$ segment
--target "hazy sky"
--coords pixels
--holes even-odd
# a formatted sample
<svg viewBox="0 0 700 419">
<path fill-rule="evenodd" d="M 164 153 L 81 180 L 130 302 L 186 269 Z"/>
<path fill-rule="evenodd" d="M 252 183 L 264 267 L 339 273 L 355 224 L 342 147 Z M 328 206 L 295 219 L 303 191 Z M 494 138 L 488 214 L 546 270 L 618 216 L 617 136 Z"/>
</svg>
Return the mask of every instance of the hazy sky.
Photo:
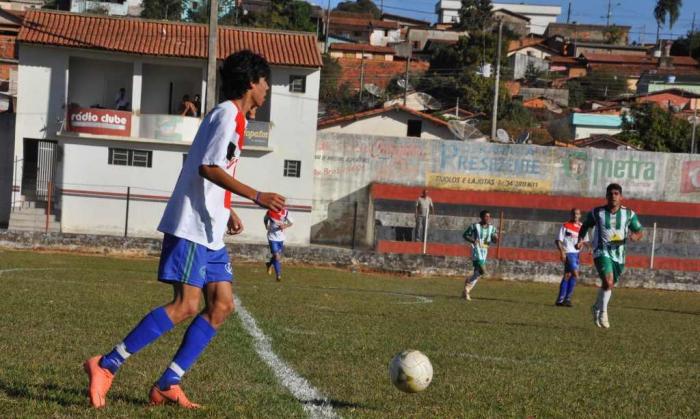
<svg viewBox="0 0 700 419">
<path fill-rule="evenodd" d="M 657 0 L 612 0 L 612 23 L 631 26 L 630 41 L 652 42 L 656 36 L 656 23 L 653 17 L 653 9 Z M 387 13 L 399 14 L 434 22 L 438 18 L 434 11 L 436 0 L 383 0 L 384 8 Z M 608 5 L 608 0 L 571 0 L 572 9 L 571 20 L 580 23 L 586 23 L 605 24 Z M 683 5 L 680 16 L 673 28 L 672 34 L 668 26 L 662 28 L 662 37 L 668 38 L 686 34 L 691 28 L 693 17 L 693 12 L 697 12 L 696 23 L 696 30 L 700 30 L 700 0 L 683 0 Z M 569 0 L 534 0 L 526 3 L 537 4 L 558 5 L 562 7 L 562 12 L 559 21 L 566 22 Z M 329 0 L 310 0 L 308 2 L 326 7 Z M 502 3 L 521 3 L 521 1 L 507 0 L 501 0 Z M 337 4 L 339 0 L 331 0 L 331 6 Z M 381 0 L 375 0 L 376 5 L 380 5 Z"/>
</svg>

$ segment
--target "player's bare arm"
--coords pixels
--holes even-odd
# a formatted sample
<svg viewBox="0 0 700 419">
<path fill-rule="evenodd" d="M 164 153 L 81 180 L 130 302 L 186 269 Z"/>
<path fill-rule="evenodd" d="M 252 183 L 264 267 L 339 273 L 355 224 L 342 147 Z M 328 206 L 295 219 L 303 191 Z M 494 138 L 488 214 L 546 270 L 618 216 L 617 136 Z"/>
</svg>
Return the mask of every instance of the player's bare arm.
<svg viewBox="0 0 700 419">
<path fill-rule="evenodd" d="M 284 207 L 286 201 L 284 197 L 275 193 L 265 192 L 259 192 L 254 189 L 230 176 L 220 167 L 216 165 L 201 165 L 199 168 L 199 174 L 204 178 L 226 190 L 255 202 L 262 207 L 278 211 Z"/>
<path fill-rule="evenodd" d="M 632 230 L 629 234 L 629 236 L 632 241 L 640 241 L 643 237 L 643 230 L 641 230 L 637 232 L 632 232 Z"/>
<path fill-rule="evenodd" d="M 564 248 L 563 243 L 559 240 L 555 240 L 555 244 L 560 252 L 560 257 L 562 261 L 562 262 L 566 262 L 566 252 Z M 575 246 L 578 246 L 578 242 L 577 245 Z"/>
</svg>

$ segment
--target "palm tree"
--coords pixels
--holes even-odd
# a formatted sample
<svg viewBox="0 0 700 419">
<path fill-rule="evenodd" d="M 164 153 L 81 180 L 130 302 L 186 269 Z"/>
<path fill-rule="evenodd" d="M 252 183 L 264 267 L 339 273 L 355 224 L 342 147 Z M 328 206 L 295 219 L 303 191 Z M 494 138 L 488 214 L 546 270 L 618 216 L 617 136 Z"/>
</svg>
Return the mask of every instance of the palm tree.
<svg viewBox="0 0 700 419">
<path fill-rule="evenodd" d="M 675 24 L 679 17 L 682 6 L 682 0 L 657 0 L 657 3 L 654 9 L 654 16 L 657 22 L 657 41 L 658 43 L 660 29 L 666 22 L 666 17 L 668 14 L 669 22 L 669 28 L 672 30 L 673 25 Z"/>
</svg>

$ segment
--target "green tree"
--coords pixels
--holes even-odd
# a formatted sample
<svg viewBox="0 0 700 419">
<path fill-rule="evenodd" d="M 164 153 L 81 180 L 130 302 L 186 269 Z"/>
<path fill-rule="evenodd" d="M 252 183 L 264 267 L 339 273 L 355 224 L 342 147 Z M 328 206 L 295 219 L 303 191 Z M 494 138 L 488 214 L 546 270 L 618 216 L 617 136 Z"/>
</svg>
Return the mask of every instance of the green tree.
<svg viewBox="0 0 700 419">
<path fill-rule="evenodd" d="M 275 0 L 271 2 L 271 7 L 261 12 L 251 12 L 244 16 L 240 16 L 240 20 L 241 24 L 248 26 L 274 29 L 316 32 L 316 25 L 312 18 L 312 6 L 307 2 L 300 0 Z"/>
<path fill-rule="evenodd" d="M 672 113 L 664 110 L 652 103 L 633 104 L 629 113 L 623 116 L 622 133 L 618 135 L 622 139 L 649 151 L 686 153 L 690 152 L 690 142 L 692 127 L 690 123 L 683 119 L 677 117 Z"/>
<path fill-rule="evenodd" d="M 459 11 L 460 20 L 456 28 L 471 32 L 484 31 L 492 26 L 493 22 L 492 15 L 492 7 L 491 0 L 461 0 L 461 7 Z"/>
<path fill-rule="evenodd" d="M 539 78 L 541 78 L 544 72 L 536 67 L 533 62 L 529 62 L 526 69 L 524 76 L 526 83 L 531 84 L 535 83 Z"/>
<path fill-rule="evenodd" d="M 354 1 L 350 0 L 347 1 L 343 1 L 337 4 L 336 8 L 334 10 L 346 12 L 359 13 L 369 13 L 375 18 L 379 19 L 381 16 L 381 11 L 372 0 L 358 0 Z"/>
<path fill-rule="evenodd" d="M 696 59 L 700 59 L 700 32 L 696 31 L 695 32 L 689 31 L 685 36 L 677 38 L 674 42 L 671 49 L 671 56 L 691 56 Z"/>
<path fill-rule="evenodd" d="M 571 80 L 567 84 L 569 91 L 569 105 L 573 107 L 580 107 L 586 100 L 606 100 L 618 98 L 619 96 L 629 92 L 628 86 L 626 78 L 620 76 L 612 73 L 598 72 L 593 72 L 584 77 Z"/>
<path fill-rule="evenodd" d="M 222 25 L 236 25 L 235 0 L 219 0 L 218 5 L 218 23 Z M 197 9 L 188 8 L 186 13 L 188 21 L 198 23 L 207 23 L 209 19 L 210 0 L 203 0 Z"/>
<path fill-rule="evenodd" d="M 607 44 L 618 45 L 627 45 L 627 40 L 625 35 L 625 31 L 620 27 L 616 25 L 612 25 L 607 28 L 604 33 L 604 36 Z"/>
<path fill-rule="evenodd" d="M 682 0 L 658 0 L 653 11 L 654 16 L 657 23 L 657 40 L 658 42 L 660 28 L 666 24 L 666 19 L 668 15 L 669 28 L 672 29 L 679 17 L 682 6 Z"/>
<path fill-rule="evenodd" d="M 339 82 L 342 72 L 342 68 L 336 59 L 331 58 L 329 54 L 323 54 L 323 66 L 320 77 L 320 83 L 319 100 L 325 107 L 328 114 L 346 114 L 359 111 L 363 106 L 359 100 L 358 94 L 352 90 L 348 83 L 339 84 Z"/>
<path fill-rule="evenodd" d="M 141 17 L 151 19 L 163 19 L 177 21 L 181 21 L 184 8 L 189 6 L 189 2 L 180 0 L 143 0 L 142 5 L 143 9 L 141 13 Z"/>
</svg>

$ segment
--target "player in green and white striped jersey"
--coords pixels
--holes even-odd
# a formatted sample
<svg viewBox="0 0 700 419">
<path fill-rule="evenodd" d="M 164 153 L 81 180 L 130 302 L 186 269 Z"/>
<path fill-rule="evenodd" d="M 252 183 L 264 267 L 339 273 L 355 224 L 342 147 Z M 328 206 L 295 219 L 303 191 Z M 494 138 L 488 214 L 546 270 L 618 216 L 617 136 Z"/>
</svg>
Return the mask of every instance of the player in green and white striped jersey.
<svg viewBox="0 0 700 419">
<path fill-rule="evenodd" d="M 473 275 L 465 280 L 462 297 L 467 300 L 471 300 L 470 296 L 470 292 L 475 286 L 479 277 L 486 274 L 485 268 L 489 243 L 498 243 L 498 237 L 495 230 L 495 227 L 490 224 L 491 217 L 490 212 L 483 209 L 480 213 L 480 222 L 476 223 L 470 225 L 463 234 L 463 238 L 472 245 L 472 261 L 474 269 Z"/>
<path fill-rule="evenodd" d="M 587 216 L 579 233 L 579 240 L 576 246 L 579 250 L 583 244 L 583 239 L 589 229 L 595 228 L 592 241 L 594 262 L 603 285 L 599 290 L 597 300 L 592 309 L 595 324 L 599 327 L 610 328 L 607 309 L 613 287 L 618 281 L 624 270 L 626 251 L 626 240 L 639 241 L 643 236 L 642 227 L 635 212 L 621 205 L 623 198 L 622 188 L 619 184 L 612 183 L 607 186 L 606 193 L 607 205 L 594 208 Z"/>
</svg>

